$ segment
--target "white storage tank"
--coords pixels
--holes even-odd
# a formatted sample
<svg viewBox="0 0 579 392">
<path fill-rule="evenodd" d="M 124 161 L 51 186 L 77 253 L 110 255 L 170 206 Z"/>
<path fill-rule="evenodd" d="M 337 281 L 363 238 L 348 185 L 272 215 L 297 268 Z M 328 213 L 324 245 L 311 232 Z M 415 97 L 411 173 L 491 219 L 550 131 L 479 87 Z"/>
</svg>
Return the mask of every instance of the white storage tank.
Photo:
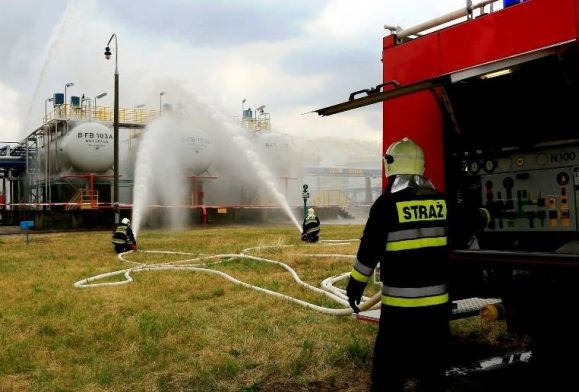
<svg viewBox="0 0 579 392">
<path fill-rule="evenodd" d="M 271 170 L 276 177 L 283 176 L 289 176 L 295 174 L 295 166 L 300 163 L 292 138 L 284 134 L 268 133 L 270 132 L 258 134 L 256 139 L 257 147 L 257 151 L 264 161 L 264 162 Z"/>
<path fill-rule="evenodd" d="M 179 134 L 178 149 L 181 156 L 186 167 L 186 170 L 191 172 L 194 175 L 199 175 L 207 171 L 213 162 L 214 156 L 214 151 L 212 142 L 205 131 L 197 128 L 193 128 L 191 129 L 181 129 Z"/>
<path fill-rule="evenodd" d="M 114 161 L 114 135 L 112 130 L 100 123 L 91 122 L 81 124 L 75 127 L 62 138 L 62 142 L 59 147 L 59 157 L 61 161 L 60 167 L 64 168 L 68 166 L 79 171 L 100 173 L 112 168 Z"/>
<path fill-rule="evenodd" d="M 213 163 L 214 155 L 214 147 L 212 139 L 203 130 L 178 121 L 168 116 L 153 120 L 132 143 L 131 149 L 127 150 L 123 164 L 130 177 L 136 178 L 137 172 L 143 173 L 148 172 L 161 174 L 163 170 L 167 173 L 172 171 L 187 176 L 200 175 L 207 171 Z M 140 171 L 138 166 L 141 166 L 143 171 Z"/>
</svg>

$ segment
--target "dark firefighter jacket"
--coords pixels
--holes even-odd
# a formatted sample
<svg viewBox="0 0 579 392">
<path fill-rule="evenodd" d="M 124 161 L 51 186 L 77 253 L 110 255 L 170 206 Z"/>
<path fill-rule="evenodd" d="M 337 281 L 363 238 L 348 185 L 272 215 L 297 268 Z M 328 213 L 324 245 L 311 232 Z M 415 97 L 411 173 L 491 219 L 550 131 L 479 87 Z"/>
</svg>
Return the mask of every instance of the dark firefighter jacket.
<svg viewBox="0 0 579 392">
<path fill-rule="evenodd" d="M 316 236 L 319 234 L 320 230 L 320 222 L 318 217 L 314 215 L 308 215 L 304 221 L 303 224 L 303 235 L 307 235 L 305 236 L 310 237 Z"/>
<path fill-rule="evenodd" d="M 114 233 L 113 232 L 112 243 L 115 245 L 120 245 L 137 244 L 133 234 L 132 230 L 128 225 L 120 224 L 116 229 Z"/>
<path fill-rule="evenodd" d="M 383 283 L 382 300 L 383 305 L 399 307 L 418 307 L 440 305 L 448 302 L 449 298 L 447 288 L 447 207 L 443 196 L 427 185 L 416 188 L 408 187 L 393 194 L 390 187 L 375 202 L 371 208 L 357 255 L 357 261 L 350 276 L 361 282 L 368 282 L 378 262 L 380 262 L 380 278 Z"/>
</svg>

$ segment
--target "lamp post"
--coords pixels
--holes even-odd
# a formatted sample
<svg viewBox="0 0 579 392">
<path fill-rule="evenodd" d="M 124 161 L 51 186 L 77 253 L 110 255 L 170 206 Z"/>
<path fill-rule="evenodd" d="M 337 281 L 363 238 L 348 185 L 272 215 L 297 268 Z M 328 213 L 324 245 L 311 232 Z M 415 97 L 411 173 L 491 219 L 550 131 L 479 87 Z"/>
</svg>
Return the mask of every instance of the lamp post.
<svg viewBox="0 0 579 392">
<path fill-rule="evenodd" d="M 50 102 L 51 102 L 55 99 L 53 98 L 47 98 L 45 101 L 45 115 L 44 122 L 47 122 L 47 103 Z"/>
<path fill-rule="evenodd" d="M 65 114 L 65 118 L 67 115 L 67 88 L 70 87 L 74 86 L 74 83 L 72 82 L 70 82 L 65 84 L 64 102 Z"/>
<path fill-rule="evenodd" d="M 90 115 L 90 110 L 91 98 L 89 97 L 85 97 L 83 93 L 81 100 L 81 115 L 84 117 Z M 87 102 L 86 107 L 84 103 L 84 102 Z"/>
<path fill-rule="evenodd" d="M 95 96 L 94 101 L 94 106 L 96 112 L 97 103 L 97 99 L 100 99 L 106 96 L 107 94 L 107 92 L 102 92 L 104 93 L 98 94 L 99 95 Z"/>
<path fill-rule="evenodd" d="M 161 117 L 162 113 L 162 96 L 166 94 L 166 93 L 167 92 L 163 91 L 159 93 L 159 110 L 160 114 L 159 114 Z"/>
<path fill-rule="evenodd" d="M 114 154 L 113 195 L 114 222 L 117 226 L 120 222 L 119 199 L 119 83 L 118 60 L 118 48 L 117 37 L 115 33 L 113 33 L 110 38 L 106 46 L 104 54 L 106 59 L 110 59 L 112 53 L 109 46 L 114 37 L 115 43 L 115 62 L 114 85 L 114 115 L 113 119 L 114 139 Z"/>
<path fill-rule="evenodd" d="M 256 131 L 260 131 L 262 130 L 261 126 L 263 125 L 258 119 L 258 113 L 259 111 L 260 115 L 263 115 L 265 107 L 265 105 L 262 105 L 254 109 L 255 119 L 255 129 Z"/>
<path fill-rule="evenodd" d="M 134 120 L 137 121 L 142 120 L 143 116 L 142 111 L 138 110 L 146 106 L 145 104 L 139 104 L 134 106 L 134 111 L 133 116 L 134 114 Z"/>
<path fill-rule="evenodd" d="M 259 111 L 261 115 L 262 114 L 263 114 L 265 107 L 265 105 L 260 105 L 262 106 L 256 107 L 254 113 L 255 111 L 255 118 L 257 122 L 257 116 Z"/>
</svg>

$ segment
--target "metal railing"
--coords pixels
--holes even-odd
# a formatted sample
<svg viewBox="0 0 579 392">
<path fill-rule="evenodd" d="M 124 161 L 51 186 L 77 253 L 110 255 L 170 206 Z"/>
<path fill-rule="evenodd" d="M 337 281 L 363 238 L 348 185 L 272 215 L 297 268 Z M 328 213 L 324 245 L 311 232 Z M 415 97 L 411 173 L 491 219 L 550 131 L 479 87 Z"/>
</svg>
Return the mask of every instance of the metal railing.
<svg viewBox="0 0 579 392">
<path fill-rule="evenodd" d="M 112 107 L 102 106 L 95 107 L 87 106 L 76 106 L 67 104 L 55 106 L 54 109 L 46 114 L 43 119 L 43 123 L 47 123 L 53 120 L 92 120 L 104 122 L 113 122 L 114 111 Z M 138 108 L 132 109 L 121 108 L 119 111 L 119 123 L 146 124 L 159 116 L 159 111 L 155 110 L 142 109 Z"/>
<path fill-rule="evenodd" d="M 98 191 L 92 191 L 81 188 L 77 190 L 77 191 L 69 201 L 65 208 L 66 210 L 89 209 L 98 209 Z"/>
<path fill-rule="evenodd" d="M 489 5 L 491 14 L 493 11 L 493 4 L 499 0 L 485 0 L 473 5 L 472 0 L 466 0 L 466 6 L 441 16 L 408 28 L 401 28 L 400 26 L 384 25 L 385 29 L 389 30 L 396 35 L 398 39 L 409 38 L 407 37 L 418 35 L 423 32 L 430 29 L 441 26 L 452 21 L 463 18 L 472 19 L 474 10 L 481 9 L 481 15 L 483 12 L 485 6 Z"/>
<path fill-rule="evenodd" d="M 269 113 L 264 113 L 256 117 L 245 117 L 241 119 L 241 124 L 244 128 L 251 129 L 257 131 L 267 131 L 271 130 L 271 125 Z"/>
<path fill-rule="evenodd" d="M 342 208 L 345 208 L 353 204 L 352 200 L 341 190 L 321 190 L 310 200 L 310 204 L 320 207 L 338 206 Z"/>
</svg>

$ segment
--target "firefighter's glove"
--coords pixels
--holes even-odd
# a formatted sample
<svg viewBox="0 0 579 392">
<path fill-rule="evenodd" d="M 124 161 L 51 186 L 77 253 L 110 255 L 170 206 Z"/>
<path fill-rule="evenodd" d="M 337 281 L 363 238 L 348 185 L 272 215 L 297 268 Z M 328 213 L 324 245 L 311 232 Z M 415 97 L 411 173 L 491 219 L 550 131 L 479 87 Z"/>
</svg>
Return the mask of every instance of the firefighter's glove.
<svg viewBox="0 0 579 392">
<path fill-rule="evenodd" d="M 136 243 L 132 243 L 130 246 L 130 249 L 133 251 L 137 251 L 137 245 Z"/>
<path fill-rule="evenodd" d="M 479 214 L 483 217 L 483 221 L 485 225 L 485 226 L 489 224 L 493 218 L 493 217 L 490 210 L 486 208 L 479 208 Z"/>
<path fill-rule="evenodd" d="M 301 240 L 303 241 L 307 241 L 307 236 L 305 233 L 301 235 Z"/>
<path fill-rule="evenodd" d="M 364 290 L 366 286 L 366 283 L 358 281 L 350 276 L 346 289 L 346 293 L 348 298 L 348 302 L 355 313 L 359 313 L 360 309 L 358 307 L 361 301 Z"/>
<path fill-rule="evenodd" d="M 479 231 L 485 228 L 492 220 L 492 215 L 493 215 L 489 209 L 485 208 L 479 208 L 477 212 L 477 216 L 476 218 L 475 225 L 476 231 Z"/>
</svg>

